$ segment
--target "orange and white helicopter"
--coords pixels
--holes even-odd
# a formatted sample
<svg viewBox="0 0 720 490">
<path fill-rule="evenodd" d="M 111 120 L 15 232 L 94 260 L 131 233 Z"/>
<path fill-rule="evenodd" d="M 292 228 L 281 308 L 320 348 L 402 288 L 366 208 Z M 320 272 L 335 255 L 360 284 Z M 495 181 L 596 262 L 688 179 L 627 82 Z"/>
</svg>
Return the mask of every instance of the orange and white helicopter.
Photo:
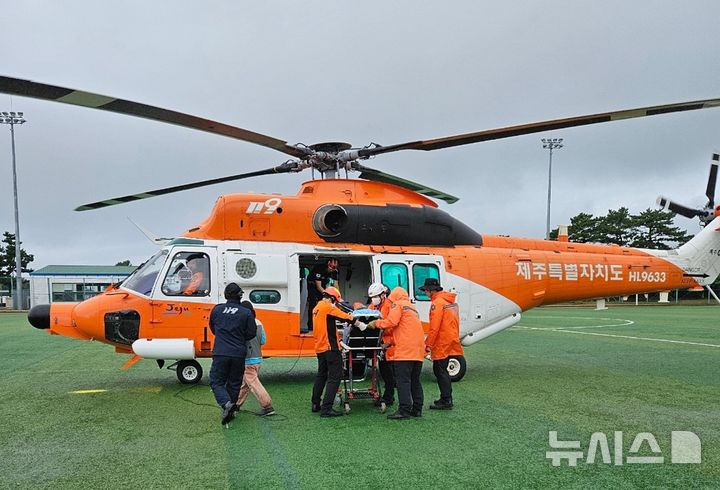
<svg viewBox="0 0 720 490">
<path fill-rule="evenodd" d="M 304 182 L 296 195 L 234 194 L 219 197 L 208 219 L 174 239 L 156 239 L 161 249 L 121 283 L 86 301 L 34 306 L 27 316 L 31 324 L 52 334 L 107 343 L 118 352 L 133 355 L 127 367 L 142 358 L 171 361 L 181 383 L 198 383 L 203 373 L 197 358 L 211 357 L 213 338 L 207 323 L 211 307 L 222 300 L 223 288 L 230 280 L 241 284 L 269 333 L 263 352 L 267 357 L 314 356 L 312 335 L 300 331 L 305 321 L 306 271 L 331 257 L 339 260 L 342 272 L 339 283 L 344 299 L 364 302 L 367 287 L 372 281 L 407 288 L 427 326 L 430 302 L 419 288 L 427 277 L 438 278 L 445 289 L 456 290 L 461 317 L 460 336 L 466 347 L 518 323 L 522 312 L 541 305 L 590 298 L 627 295 L 709 285 L 720 273 L 720 208 L 714 200 L 719 155 L 714 154 L 706 194 L 709 202 L 703 209 L 692 209 L 662 198 L 657 202 L 667 210 L 699 219 L 707 225 L 696 237 L 676 250 L 665 251 L 569 242 L 566 236 L 557 241 L 481 235 L 443 211 L 430 198 L 456 202 L 455 196 L 373 169 L 359 163 L 371 157 L 402 150 L 430 150 L 602 122 L 720 106 L 720 98 L 626 110 L 561 119 L 386 146 L 355 148 L 343 142 L 293 146 L 279 139 L 202 118 L 139 103 L 14 78 L 0 77 L 0 92 L 72 104 L 155 120 L 226 136 L 271 148 L 291 156 L 290 160 L 267 169 L 135 194 L 79 206 L 80 212 L 209 185 L 267 174 L 297 172 L 308 168 L 324 177 Z M 193 294 L 187 294 L 190 259 L 202 270 L 204 283 Z M 451 363 L 450 372 L 456 380 L 464 376 L 465 362 L 460 356 Z M 359 172 L 359 179 L 347 178 L 350 172 Z"/>
</svg>

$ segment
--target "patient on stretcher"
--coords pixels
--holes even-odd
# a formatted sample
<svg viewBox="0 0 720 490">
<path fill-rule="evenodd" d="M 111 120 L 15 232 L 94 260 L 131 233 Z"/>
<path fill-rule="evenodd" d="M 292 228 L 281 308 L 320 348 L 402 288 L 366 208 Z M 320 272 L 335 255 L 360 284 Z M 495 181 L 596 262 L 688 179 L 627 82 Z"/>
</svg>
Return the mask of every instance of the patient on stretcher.
<svg viewBox="0 0 720 490">
<path fill-rule="evenodd" d="M 366 329 L 362 331 L 358 328 L 351 325 L 347 325 L 343 328 L 342 339 L 343 343 L 352 348 L 369 347 L 377 347 L 379 336 L 382 334 L 381 330 Z M 381 318 L 379 311 L 363 307 L 351 311 L 352 316 L 362 322 L 367 323 L 372 320 Z"/>
</svg>

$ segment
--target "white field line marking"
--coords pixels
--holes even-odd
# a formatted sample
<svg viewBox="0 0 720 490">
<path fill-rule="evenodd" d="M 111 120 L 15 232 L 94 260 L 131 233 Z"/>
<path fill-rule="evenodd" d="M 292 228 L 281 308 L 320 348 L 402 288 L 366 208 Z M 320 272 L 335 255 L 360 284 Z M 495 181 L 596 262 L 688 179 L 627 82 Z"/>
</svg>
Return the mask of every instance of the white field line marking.
<svg viewBox="0 0 720 490">
<path fill-rule="evenodd" d="M 549 318 L 564 319 L 591 320 L 616 321 L 625 322 L 623 323 L 605 324 L 595 325 L 579 326 L 557 327 L 525 327 L 541 330 L 554 330 L 577 329 L 597 328 L 612 327 L 620 327 L 633 325 L 636 322 L 626 319 L 621 319 L 597 317 L 564 317 L 542 316 L 543 319 Z M 522 327 L 522 325 L 515 325 L 518 327 Z"/>
<path fill-rule="evenodd" d="M 557 332 L 589 335 L 607 337 L 627 339 L 650 341 L 691 345 L 720 348 L 720 345 L 686 341 L 675 340 L 654 338 L 637 337 L 631 336 L 598 333 L 594 332 L 584 332 L 573 330 L 566 330 L 550 328 L 542 328 L 522 326 L 517 325 L 516 328 L 520 328 L 534 330 L 540 330 Z"/>
<path fill-rule="evenodd" d="M 71 394 L 88 394 L 103 393 L 109 391 L 105 389 L 88 389 L 86 390 L 79 390 L 68 392 Z"/>
</svg>

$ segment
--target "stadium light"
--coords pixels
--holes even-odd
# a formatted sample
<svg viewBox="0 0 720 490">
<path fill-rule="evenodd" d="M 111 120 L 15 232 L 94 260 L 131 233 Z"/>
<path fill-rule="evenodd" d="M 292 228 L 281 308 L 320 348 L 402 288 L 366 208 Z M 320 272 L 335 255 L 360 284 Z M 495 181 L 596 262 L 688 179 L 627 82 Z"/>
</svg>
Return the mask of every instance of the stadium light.
<svg viewBox="0 0 720 490">
<path fill-rule="evenodd" d="M 15 231 L 15 259 L 16 281 L 15 296 L 13 300 L 13 305 L 14 309 L 22 309 L 23 305 L 22 276 L 21 251 L 20 242 L 19 219 L 17 184 L 16 157 L 15 145 L 14 128 L 16 124 L 21 125 L 26 122 L 22 112 L 17 113 L 12 112 L 2 112 L 4 118 L 0 118 L 0 124 L 6 124 L 10 125 L 11 135 L 12 161 L 13 185 L 14 207 Z"/>
<path fill-rule="evenodd" d="M 546 228 L 546 240 L 550 240 L 550 224 L 551 202 L 551 191 L 552 169 L 552 157 L 554 149 L 559 149 L 563 147 L 563 138 L 554 138 L 550 139 L 542 138 L 543 148 L 549 150 L 549 158 L 548 181 L 547 215 Z"/>
</svg>

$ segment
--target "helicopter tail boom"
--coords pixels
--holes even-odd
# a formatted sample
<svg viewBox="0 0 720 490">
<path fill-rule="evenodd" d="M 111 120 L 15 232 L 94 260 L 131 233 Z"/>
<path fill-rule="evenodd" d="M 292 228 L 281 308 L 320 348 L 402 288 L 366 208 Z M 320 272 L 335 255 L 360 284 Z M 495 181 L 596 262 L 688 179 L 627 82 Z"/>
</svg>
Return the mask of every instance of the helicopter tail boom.
<svg viewBox="0 0 720 490">
<path fill-rule="evenodd" d="M 651 254 L 664 259 L 682 268 L 686 277 L 694 279 L 700 285 L 705 286 L 713 283 L 720 274 L 720 217 L 715 217 L 704 229 L 688 242 L 677 249 L 668 251 L 652 250 L 643 250 Z"/>
</svg>

